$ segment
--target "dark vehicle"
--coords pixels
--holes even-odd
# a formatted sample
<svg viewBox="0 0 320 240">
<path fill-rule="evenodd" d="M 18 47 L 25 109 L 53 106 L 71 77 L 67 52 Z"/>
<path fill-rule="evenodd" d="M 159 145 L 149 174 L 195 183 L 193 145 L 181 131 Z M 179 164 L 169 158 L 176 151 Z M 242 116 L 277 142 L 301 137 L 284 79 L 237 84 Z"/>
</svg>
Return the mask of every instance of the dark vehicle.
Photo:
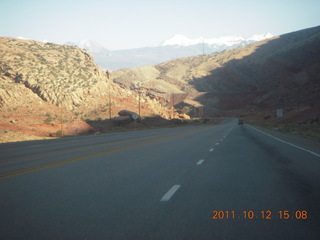
<svg viewBox="0 0 320 240">
<path fill-rule="evenodd" d="M 239 118 L 238 121 L 239 126 L 240 124 L 244 124 L 244 119 L 243 118 Z"/>
</svg>

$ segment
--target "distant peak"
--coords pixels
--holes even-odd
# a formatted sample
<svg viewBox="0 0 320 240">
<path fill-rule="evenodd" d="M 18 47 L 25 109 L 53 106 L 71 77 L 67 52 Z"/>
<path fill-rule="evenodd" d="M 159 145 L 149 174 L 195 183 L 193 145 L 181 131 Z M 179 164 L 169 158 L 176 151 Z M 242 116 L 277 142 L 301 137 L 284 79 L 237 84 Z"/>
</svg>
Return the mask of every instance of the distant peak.
<svg viewBox="0 0 320 240">
<path fill-rule="evenodd" d="M 186 46 L 191 45 L 190 43 L 192 40 L 185 36 L 181 34 L 176 34 L 167 40 L 163 41 L 160 45 L 161 46 L 175 46 L 173 45 Z"/>
<path fill-rule="evenodd" d="M 180 34 L 176 34 L 171 37 L 172 38 L 188 38 L 184 35 Z"/>
<path fill-rule="evenodd" d="M 245 41 L 261 41 L 275 36 L 268 32 L 260 35 L 255 35 L 249 38 L 245 38 L 241 36 L 224 36 L 213 38 L 206 38 L 200 37 L 192 39 L 189 38 L 181 34 L 176 34 L 174 35 L 170 38 L 162 42 L 159 46 L 188 46 L 205 43 L 210 45 L 215 44 L 229 46 L 236 44 L 238 44 Z"/>
<path fill-rule="evenodd" d="M 106 49 L 100 44 L 94 41 L 87 39 L 83 39 L 85 40 L 80 41 L 78 45 L 81 48 L 88 50 L 90 52 L 103 52 L 107 50 L 108 49 Z"/>
<path fill-rule="evenodd" d="M 268 32 L 266 33 L 264 33 L 260 35 L 254 35 L 251 37 L 247 39 L 249 40 L 256 41 L 260 41 L 270 38 L 274 37 L 274 35 Z"/>
<path fill-rule="evenodd" d="M 274 35 L 268 32 L 269 33 L 265 33 L 264 35 L 266 38 L 270 38 L 274 37 Z"/>
<path fill-rule="evenodd" d="M 89 44 L 90 42 L 94 42 L 88 39 L 85 39 L 81 41 L 80 40 L 79 45 L 84 44 Z"/>
</svg>

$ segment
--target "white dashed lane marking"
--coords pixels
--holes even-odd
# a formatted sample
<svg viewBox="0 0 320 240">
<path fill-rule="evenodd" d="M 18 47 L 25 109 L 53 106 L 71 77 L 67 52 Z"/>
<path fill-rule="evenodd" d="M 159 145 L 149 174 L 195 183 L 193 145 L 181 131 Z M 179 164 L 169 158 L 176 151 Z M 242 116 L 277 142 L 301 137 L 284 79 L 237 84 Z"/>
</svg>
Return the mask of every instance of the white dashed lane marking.
<svg viewBox="0 0 320 240">
<path fill-rule="evenodd" d="M 209 150 L 210 152 L 214 151 L 214 148 L 212 148 Z"/>
<path fill-rule="evenodd" d="M 200 165 L 205 161 L 202 159 L 200 160 L 196 163 L 196 165 Z"/>
<path fill-rule="evenodd" d="M 171 198 L 180 187 L 180 185 L 173 185 L 167 193 L 162 197 L 160 201 L 169 201 Z"/>
</svg>

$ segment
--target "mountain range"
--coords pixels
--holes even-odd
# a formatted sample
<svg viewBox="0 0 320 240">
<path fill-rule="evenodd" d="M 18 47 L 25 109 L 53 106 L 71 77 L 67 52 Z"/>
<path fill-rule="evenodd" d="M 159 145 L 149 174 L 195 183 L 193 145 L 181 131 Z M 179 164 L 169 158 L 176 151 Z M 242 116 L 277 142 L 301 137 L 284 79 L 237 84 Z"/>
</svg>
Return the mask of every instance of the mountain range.
<svg viewBox="0 0 320 240">
<path fill-rule="evenodd" d="M 90 40 L 84 40 L 78 43 L 67 42 L 66 45 L 78 46 L 79 47 L 88 50 L 94 57 L 97 64 L 104 69 L 116 70 L 117 69 L 135 67 L 161 63 L 167 61 L 172 60 L 177 58 L 209 54 L 248 45 L 258 41 L 261 41 L 273 37 L 272 33 L 265 33 L 260 35 L 256 35 L 246 38 L 239 36 L 229 36 L 214 38 L 196 38 L 192 39 L 180 34 L 177 34 L 155 46 L 132 49 L 118 50 L 109 50 L 97 42 Z"/>
<path fill-rule="evenodd" d="M 229 36 L 214 38 L 204 38 L 200 37 L 200 38 L 191 39 L 183 35 L 179 34 L 177 34 L 173 36 L 169 39 L 165 41 L 164 41 L 158 46 L 188 46 L 200 44 L 205 44 L 211 46 L 214 50 L 218 47 L 234 46 L 240 44 L 246 44 L 267 39 L 272 37 L 274 36 L 270 33 L 264 33 L 266 34 L 259 35 L 255 35 L 249 38 L 245 38 L 240 36 Z"/>
<path fill-rule="evenodd" d="M 258 120 L 265 119 L 270 122 L 278 122 L 274 115 L 275 110 L 279 108 L 286 112 L 282 122 L 312 122 L 315 128 L 319 127 L 320 109 L 320 73 L 319 69 L 320 63 L 320 26 L 269 38 L 252 44 L 216 53 L 177 59 L 159 64 L 127 69 L 121 69 L 113 72 L 113 81 L 126 89 L 137 91 L 142 89 L 155 99 L 165 95 L 170 96 L 174 94 L 181 98 L 175 96 L 174 104 L 177 109 L 191 116 L 196 116 L 194 108 L 203 107 L 204 116 L 218 116 L 223 115 L 251 117 L 256 115 Z M 175 38 L 184 41 L 183 38 Z M 134 87 L 140 84 L 139 88 Z M 318 126 L 313 123 L 318 122 Z"/>
</svg>

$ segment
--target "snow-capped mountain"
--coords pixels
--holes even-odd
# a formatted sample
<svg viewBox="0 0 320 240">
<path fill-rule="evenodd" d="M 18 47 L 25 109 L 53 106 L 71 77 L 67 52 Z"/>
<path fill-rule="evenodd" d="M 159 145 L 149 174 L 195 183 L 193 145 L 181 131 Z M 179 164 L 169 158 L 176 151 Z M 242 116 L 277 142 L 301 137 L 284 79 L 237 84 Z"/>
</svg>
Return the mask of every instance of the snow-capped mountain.
<svg viewBox="0 0 320 240">
<path fill-rule="evenodd" d="M 157 46 L 188 46 L 195 45 L 200 43 L 204 40 L 203 38 L 189 39 L 189 38 L 185 36 L 180 34 L 176 34 L 167 40 L 164 41 Z"/>
<path fill-rule="evenodd" d="M 230 36 L 214 38 L 202 38 L 202 37 L 191 39 L 181 34 L 177 34 L 172 37 L 153 47 L 148 47 L 133 49 L 117 50 L 111 51 L 107 49 L 100 44 L 91 40 L 84 40 L 78 43 L 69 42 L 65 43 L 66 45 L 77 46 L 87 50 L 93 54 L 96 63 L 102 68 L 116 70 L 114 69 L 134 67 L 153 64 L 159 64 L 159 63 L 177 58 L 193 56 L 204 54 L 209 54 L 242 46 L 273 37 L 269 32 L 261 35 L 255 35 L 249 38 L 245 38 L 240 36 Z"/>
<path fill-rule="evenodd" d="M 204 38 L 200 37 L 200 38 L 191 39 L 183 35 L 179 34 L 177 34 L 159 44 L 159 46 L 183 46 L 183 47 L 200 44 L 204 44 L 209 45 L 215 48 L 218 46 L 216 45 L 225 46 L 229 46 L 237 45 L 241 44 L 244 45 L 247 43 L 251 43 L 257 41 L 261 41 L 274 36 L 270 33 L 265 33 L 261 35 L 255 35 L 249 38 L 245 38 L 240 36 L 227 36 L 215 38 Z"/>
<path fill-rule="evenodd" d="M 270 33 L 264 33 L 266 34 L 258 35 L 254 35 L 250 38 L 249 38 L 246 40 L 253 41 L 260 41 L 270 38 L 274 37 L 274 35 Z"/>
<path fill-rule="evenodd" d="M 89 40 L 85 39 L 87 40 L 82 40 L 81 42 L 76 45 L 79 47 L 85 49 L 92 53 L 102 53 L 108 51 L 108 50 L 98 43 L 91 40 Z"/>
<path fill-rule="evenodd" d="M 104 47 L 100 44 L 94 41 L 85 39 L 86 40 L 83 40 L 78 43 L 73 42 L 69 41 L 64 43 L 64 45 L 76 46 L 87 50 L 88 51 L 93 54 L 104 54 L 110 51 Z"/>
</svg>

